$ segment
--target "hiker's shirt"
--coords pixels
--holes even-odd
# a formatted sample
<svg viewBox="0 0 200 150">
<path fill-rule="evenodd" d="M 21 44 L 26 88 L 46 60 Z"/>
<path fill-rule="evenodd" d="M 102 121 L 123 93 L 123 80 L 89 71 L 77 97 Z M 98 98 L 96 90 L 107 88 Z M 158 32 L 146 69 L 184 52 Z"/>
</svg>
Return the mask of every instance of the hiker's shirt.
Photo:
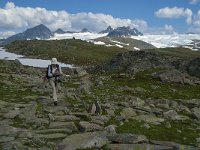
<svg viewBox="0 0 200 150">
<path fill-rule="evenodd" d="M 58 72 L 60 73 L 59 77 L 62 73 L 62 71 L 60 66 L 56 67 L 52 67 L 51 64 L 48 68 L 48 77 L 53 78 L 51 77 L 56 77 L 54 78 L 58 77 L 55 75 L 57 71 Z"/>
<path fill-rule="evenodd" d="M 59 72 L 59 71 L 57 67 L 52 67 L 52 73 L 53 75 L 58 72 Z"/>
</svg>

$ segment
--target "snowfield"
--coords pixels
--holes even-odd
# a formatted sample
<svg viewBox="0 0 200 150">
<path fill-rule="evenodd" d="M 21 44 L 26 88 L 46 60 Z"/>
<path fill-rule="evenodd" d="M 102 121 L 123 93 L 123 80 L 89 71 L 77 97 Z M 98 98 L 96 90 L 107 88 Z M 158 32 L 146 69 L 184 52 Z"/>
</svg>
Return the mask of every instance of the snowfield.
<svg viewBox="0 0 200 150">
<path fill-rule="evenodd" d="M 57 34 L 57 33 L 53 35 L 55 36 L 49 39 L 50 40 L 55 40 L 68 39 L 72 39 L 72 38 L 84 40 L 89 40 L 99 38 L 105 36 L 109 35 L 107 34 L 109 33 L 103 34 L 93 33 L 89 32 L 86 32 L 82 33 L 73 33 Z"/>
<path fill-rule="evenodd" d="M 196 34 L 173 34 L 169 35 L 151 35 L 135 36 L 131 36 L 131 38 L 143 41 L 150 44 L 158 48 L 175 47 L 183 46 L 187 48 L 189 48 L 193 50 L 198 50 L 199 48 L 196 43 L 192 43 L 195 42 L 192 40 L 200 40 L 200 35 Z M 83 32 L 85 33 L 72 33 L 58 34 L 54 34 L 54 37 L 53 37 L 48 40 L 53 40 L 70 39 L 74 38 L 92 42 L 97 45 L 114 46 L 122 47 L 126 45 L 127 45 L 128 47 L 129 43 L 124 43 L 117 41 L 111 41 L 117 44 L 111 45 L 107 45 L 103 42 L 99 41 L 93 41 L 93 39 L 94 39 L 106 36 L 109 34 L 107 33 L 103 34 L 87 32 Z M 137 47 L 136 49 L 138 50 Z M 198 43 L 200 43 L 199 41 Z"/>
<path fill-rule="evenodd" d="M 14 60 L 16 59 L 20 61 L 23 65 L 28 66 L 43 68 L 46 68 L 50 63 L 51 65 L 51 60 L 36 59 L 28 58 L 23 58 L 23 55 L 19 55 L 12 53 L 8 52 L 7 53 L 4 49 L 0 48 L 0 60 L 4 59 L 5 60 Z M 59 63 L 61 66 L 62 67 L 74 68 L 74 66 L 70 64 Z"/>
<path fill-rule="evenodd" d="M 132 36 L 131 38 L 143 41 L 153 45 L 154 46 L 158 48 L 172 47 L 176 47 L 186 45 L 191 45 L 190 49 L 192 46 L 193 45 L 189 44 L 193 42 L 193 40 L 200 40 L 200 35 L 196 34 L 174 34 L 170 35 L 150 35 L 136 36 Z"/>
</svg>

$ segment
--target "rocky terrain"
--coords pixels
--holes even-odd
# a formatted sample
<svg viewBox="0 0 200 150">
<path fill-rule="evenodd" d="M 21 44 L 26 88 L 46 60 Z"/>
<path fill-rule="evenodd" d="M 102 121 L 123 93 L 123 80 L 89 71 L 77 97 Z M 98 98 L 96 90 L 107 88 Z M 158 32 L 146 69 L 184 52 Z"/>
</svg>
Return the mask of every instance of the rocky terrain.
<svg viewBox="0 0 200 150">
<path fill-rule="evenodd" d="M 199 59 L 189 59 L 171 58 L 151 52 L 127 52 L 119 54 L 110 61 L 102 65 L 85 70 L 81 67 L 73 69 L 62 68 L 65 73 L 71 76 L 63 78 L 58 88 L 59 98 L 58 106 L 53 105 L 51 93 L 51 89 L 47 81 L 43 80 L 45 73 L 45 69 L 34 68 L 22 66 L 18 61 L 12 61 L 0 60 L 0 98 L 0 149 L 7 150 L 37 149 L 46 150 L 57 149 L 61 150 L 86 149 L 124 150 L 133 149 L 188 149 L 195 150 L 200 148 L 200 82 L 198 68 L 199 70 Z"/>
</svg>

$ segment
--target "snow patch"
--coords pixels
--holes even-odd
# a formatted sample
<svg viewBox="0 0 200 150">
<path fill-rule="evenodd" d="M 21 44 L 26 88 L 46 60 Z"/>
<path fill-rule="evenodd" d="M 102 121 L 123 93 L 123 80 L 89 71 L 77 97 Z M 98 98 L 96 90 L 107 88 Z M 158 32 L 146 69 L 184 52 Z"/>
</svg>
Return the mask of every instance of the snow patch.
<svg viewBox="0 0 200 150">
<path fill-rule="evenodd" d="M 123 46 L 118 44 L 114 44 L 118 47 L 121 48 L 123 48 Z"/>
<path fill-rule="evenodd" d="M 100 41 L 94 41 L 92 42 L 96 45 L 105 45 L 105 43 Z"/>
<path fill-rule="evenodd" d="M 141 40 L 148 43 L 153 45 L 158 48 L 173 47 L 175 47 L 183 45 L 187 45 L 193 42 L 194 41 L 191 41 L 195 39 L 200 40 L 200 35 L 196 34 L 173 34 L 171 35 L 151 35 L 135 36 L 131 36 L 131 38 L 139 40 Z"/>
<path fill-rule="evenodd" d="M 16 60 L 16 59 L 20 61 L 20 63 L 21 63 L 26 66 L 31 66 L 33 67 L 46 68 L 50 63 L 51 65 L 51 61 L 50 60 L 36 59 L 27 58 L 23 58 L 23 55 L 19 55 L 12 53 L 8 52 L 7 53 L 4 49 L 0 48 L 0 59 L 3 60 L 1 59 L 8 60 Z M 60 67 L 65 67 L 74 68 L 73 65 L 61 63 L 60 62 L 58 63 L 62 66 Z"/>
<path fill-rule="evenodd" d="M 105 36 L 107 36 L 108 33 L 102 34 L 87 32 L 83 32 L 85 33 L 69 33 L 59 34 L 55 33 L 53 38 L 52 36 L 49 40 L 57 40 L 66 39 L 70 39 L 74 38 L 76 39 L 87 40 L 99 38 Z"/>
<path fill-rule="evenodd" d="M 110 40 L 110 41 L 118 44 L 125 45 L 129 46 L 129 43 L 125 43 L 113 40 Z"/>
<path fill-rule="evenodd" d="M 134 47 L 134 50 L 139 51 L 140 49 L 141 48 Z"/>
</svg>

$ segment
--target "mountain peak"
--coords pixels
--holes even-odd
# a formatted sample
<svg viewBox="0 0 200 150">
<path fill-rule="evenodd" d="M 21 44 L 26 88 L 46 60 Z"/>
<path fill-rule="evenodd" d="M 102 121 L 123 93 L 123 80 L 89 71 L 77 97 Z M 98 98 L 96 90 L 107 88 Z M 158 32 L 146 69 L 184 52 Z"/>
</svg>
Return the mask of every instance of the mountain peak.
<svg viewBox="0 0 200 150">
<path fill-rule="evenodd" d="M 108 26 L 107 29 L 100 32 L 98 33 L 108 33 L 114 30 L 113 29 L 111 26 Z"/>
<path fill-rule="evenodd" d="M 62 34 L 66 33 L 66 32 L 59 28 L 60 29 L 58 29 L 55 31 L 53 32 L 58 34 Z"/>
<path fill-rule="evenodd" d="M 39 38 L 40 39 L 49 39 L 52 35 L 53 37 L 53 35 L 49 28 L 48 29 L 45 25 L 41 24 L 32 28 L 27 29 L 27 30 L 22 33 L 17 34 L 10 37 L 6 39 L 3 43 L 3 44 L 7 44 L 17 40 L 24 40 L 31 39 L 31 40 Z"/>
<path fill-rule="evenodd" d="M 128 25 L 127 27 L 122 26 L 124 27 L 119 27 L 110 32 L 109 32 L 108 36 L 116 37 L 127 36 L 133 36 L 144 35 L 135 28 L 131 29 Z"/>
<path fill-rule="evenodd" d="M 86 28 L 84 28 L 80 31 L 83 33 L 84 32 L 88 32 L 90 31 Z"/>
</svg>

